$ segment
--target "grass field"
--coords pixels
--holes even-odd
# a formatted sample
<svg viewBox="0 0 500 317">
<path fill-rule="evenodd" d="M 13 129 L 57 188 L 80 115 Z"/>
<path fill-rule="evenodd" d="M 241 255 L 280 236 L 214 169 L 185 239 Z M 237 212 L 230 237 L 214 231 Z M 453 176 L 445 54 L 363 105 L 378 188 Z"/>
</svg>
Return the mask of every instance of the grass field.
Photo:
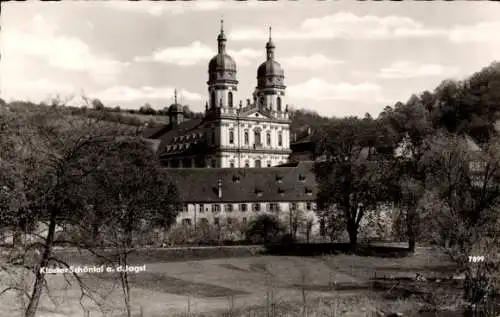
<svg viewBox="0 0 500 317">
<path fill-rule="evenodd" d="M 216 314 L 229 311 L 240 311 L 253 307 L 253 312 L 263 307 L 280 307 L 292 310 L 300 310 L 306 304 L 330 308 L 335 297 L 337 311 L 350 312 L 368 310 L 376 299 L 379 306 L 399 304 L 380 301 L 379 294 L 368 286 L 369 279 L 376 275 L 380 277 L 414 277 L 417 271 L 427 276 L 447 274 L 452 269 L 443 257 L 433 254 L 418 254 L 410 257 L 392 259 L 392 258 L 365 257 L 345 255 L 309 257 L 277 256 L 261 256 L 190 261 L 148 261 L 145 272 L 133 273 L 130 280 L 134 311 L 138 317 L 141 309 L 144 317 L 184 315 Z M 83 299 L 84 305 L 89 311 L 90 315 L 85 315 L 84 310 L 79 303 L 80 291 L 76 285 L 66 286 L 63 275 L 50 275 L 49 280 L 50 297 L 46 293 L 41 302 L 40 316 L 93 316 L 123 316 L 122 290 L 110 273 L 95 273 L 84 277 L 85 281 L 93 291 L 103 306 L 99 308 L 88 299 Z M 19 316 L 16 312 L 18 301 L 13 295 L 4 295 L 0 300 L 0 316 L 10 317 Z M 138 262 L 133 264 L 142 265 Z"/>
</svg>

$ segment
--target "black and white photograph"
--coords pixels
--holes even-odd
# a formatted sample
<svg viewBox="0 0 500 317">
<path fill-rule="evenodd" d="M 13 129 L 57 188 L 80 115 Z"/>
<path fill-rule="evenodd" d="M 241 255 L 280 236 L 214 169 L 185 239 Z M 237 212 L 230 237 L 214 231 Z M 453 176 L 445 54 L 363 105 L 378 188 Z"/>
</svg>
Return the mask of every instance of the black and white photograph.
<svg viewBox="0 0 500 317">
<path fill-rule="evenodd" d="M 493 1 L 241 1 L 223 0 L 155 1 L 9 1 L 1 3 L 0 28 L 0 317 L 500 317 L 500 5 Z"/>
</svg>

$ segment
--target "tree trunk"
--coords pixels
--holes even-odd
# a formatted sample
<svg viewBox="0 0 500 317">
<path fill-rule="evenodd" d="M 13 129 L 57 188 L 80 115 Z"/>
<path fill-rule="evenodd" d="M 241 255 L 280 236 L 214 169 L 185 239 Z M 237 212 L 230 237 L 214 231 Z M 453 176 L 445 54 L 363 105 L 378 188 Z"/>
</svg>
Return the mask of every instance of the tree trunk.
<svg viewBox="0 0 500 317">
<path fill-rule="evenodd" d="M 14 248 L 19 248 L 23 246 L 24 244 L 22 233 L 20 229 L 18 228 L 14 228 L 12 244 L 13 249 Z"/>
<path fill-rule="evenodd" d="M 127 256 L 128 248 L 126 247 L 125 246 L 123 254 L 120 255 L 120 260 L 119 262 L 123 270 L 119 273 L 124 297 L 124 301 L 127 312 L 127 317 L 131 317 L 132 315 L 130 300 L 130 287 L 128 279 L 128 274 L 125 270 L 126 267 L 128 262 L 127 260 Z"/>
<path fill-rule="evenodd" d="M 358 230 L 357 226 L 353 224 L 349 224 L 347 227 L 348 235 L 349 233 L 349 238 L 350 250 L 355 253 L 357 250 L 357 240 Z"/>
<path fill-rule="evenodd" d="M 409 207 L 407 213 L 407 230 L 408 246 L 409 252 L 414 253 L 415 251 L 416 243 L 417 223 L 416 212 L 415 208 L 411 207 Z"/>
<path fill-rule="evenodd" d="M 51 213 L 49 225 L 42 256 L 39 262 L 35 267 L 35 282 L 28 306 L 25 312 L 25 317 L 35 317 L 41 295 L 45 277 L 45 273 L 41 269 L 48 266 L 49 259 L 51 255 L 55 233 L 56 223 L 56 211 L 55 209 L 51 211 Z"/>
</svg>

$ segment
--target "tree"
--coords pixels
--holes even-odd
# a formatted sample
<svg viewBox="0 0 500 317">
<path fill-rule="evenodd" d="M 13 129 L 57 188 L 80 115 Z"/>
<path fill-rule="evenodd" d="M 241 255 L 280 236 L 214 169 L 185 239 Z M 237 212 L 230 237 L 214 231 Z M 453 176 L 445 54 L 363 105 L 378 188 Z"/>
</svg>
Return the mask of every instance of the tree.
<svg viewBox="0 0 500 317">
<path fill-rule="evenodd" d="M 316 163 L 314 169 L 318 185 L 318 209 L 330 211 L 330 216 L 327 220 L 336 218 L 335 213 L 340 212 L 347 230 L 352 250 L 355 251 L 357 246 L 357 238 L 360 222 L 366 210 L 377 208 L 378 204 L 389 199 L 388 178 L 390 169 L 388 165 L 389 161 L 376 161 L 370 160 L 370 154 L 373 149 L 371 145 L 376 144 L 380 140 L 374 140 L 374 136 L 371 132 L 371 121 L 365 121 L 355 118 L 338 119 L 331 125 L 323 136 L 320 144 L 321 152 L 326 154 L 326 161 Z"/>
<path fill-rule="evenodd" d="M 393 191 L 395 200 L 403 210 L 405 215 L 406 231 L 410 251 L 414 252 L 419 232 L 418 231 L 419 225 L 416 204 L 423 194 L 425 173 L 420 167 L 420 161 L 422 156 L 425 151 L 425 141 L 427 137 L 433 133 L 430 118 L 430 114 L 424 105 L 420 97 L 412 95 L 405 105 L 401 103 L 396 107 L 394 111 L 386 115 L 383 119 L 386 123 L 386 129 L 390 129 L 394 131 L 398 144 L 395 161 L 398 171 L 395 175 L 393 187 L 396 191 Z M 424 94 L 424 96 L 428 102 L 429 97 Z"/>
<path fill-rule="evenodd" d="M 469 304 L 475 306 L 484 302 L 484 298 L 489 298 L 498 288 L 500 274 L 498 256 L 500 249 L 500 145 L 497 140 L 492 141 L 479 152 L 472 152 L 464 137 L 450 134 L 445 132 L 438 134 L 429 140 L 429 146 L 424 158 L 427 173 L 426 186 L 426 193 L 420 203 L 430 240 L 440 245 L 443 249 L 458 266 L 459 270 L 465 273 L 464 298 Z M 470 261 L 469 256 L 485 256 L 484 262 L 476 263 Z"/>
<path fill-rule="evenodd" d="M 152 151 L 145 142 L 134 137 L 134 129 L 92 118 L 75 116 L 62 107 L 15 107 L 10 110 L 1 109 L 0 118 L 2 137 L 0 141 L 0 181 L 2 181 L 0 227 L 11 229 L 16 237 L 32 230 L 31 224 L 45 223 L 48 229 L 41 235 L 36 232 L 37 240 L 21 245 L 16 257 L 1 265 L 2 270 L 26 269 L 33 274 L 34 278 L 29 290 L 16 286 L 0 290 L 0 294 L 6 291 L 19 290 L 28 301 L 24 316 L 31 317 L 36 314 L 40 298 L 47 284 L 46 273 L 40 269 L 51 265 L 70 266 L 54 253 L 54 246 L 63 243 L 85 248 L 97 255 L 98 246 L 93 241 L 109 237 L 102 233 L 116 233 L 118 227 L 120 236 L 129 245 L 135 229 L 146 219 L 149 223 L 167 226 L 173 222 L 175 215 L 167 206 L 175 192 L 171 187 L 165 186 L 167 179 L 163 169 L 159 166 Z M 76 273 L 68 277 L 76 280 L 81 288 L 82 296 L 97 300 L 92 292 Z M 56 234 L 56 229 L 69 227 L 81 235 L 72 235 L 70 239 L 60 240 Z M 30 263 L 25 261 L 25 253 L 36 250 L 41 254 Z M 117 201 L 117 189 L 127 194 L 123 201 Z M 140 207 L 143 213 L 135 219 L 130 214 L 137 215 Z M 95 227 L 99 230 L 87 230 Z"/>
<path fill-rule="evenodd" d="M 246 238 L 254 243 L 269 243 L 275 241 L 283 235 L 285 231 L 284 227 L 278 218 L 272 215 L 266 214 L 259 215 L 249 223 L 247 229 L 245 233 Z"/>
<path fill-rule="evenodd" d="M 118 139 L 114 139 L 85 148 L 85 153 L 79 162 L 80 169 L 84 169 L 85 176 L 82 181 L 86 184 L 87 191 L 79 191 L 82 201 L 91 206 L 91 209 L 80 209 L 82 213 L 76 215 L 81 224 L 73 223 L 81 236 L 85 238 L 80 246 L 90 250 L 94 254 L 102 259 L 107 258 L 109 262 L 117 267 L 126 267 L 129 263 L 128 258 L 131 253 L 140 242 L 142 237 L 154 227 L 169 228 L 175 221 L 176 211 L 179 210 L 177 193 L 166 171 L 155 158 L 155 153 L 146 141 L 133 137 L 125 137 Z M 120 271 L 118 275 L 123 290 L 124 300 L 128 315 L 131 316 L 129 276 L 127 271 Z M 96 249 L 95 241 L 112 248 L 112 252 Z M 91 220 L 87 226 L 82 226 L 82 218 Z M 94 230 L 88 230 L 90 225 Z"/>
<path fill-rule="evenodd" d="M 290 208 L 288 218 L 289 233 L 291 238 L 296 241 L 298 229 L 305 225 L 307 219 L 305 213 L 303 209 Z"/>
<path fill-rule="evenodd" d="M 96 98 L 96 99 L 91 100 L 92 106 L 95 110 L 101 111 L 105 109 L 105 107 L 101 100 Z"/>
<path fill-rule="evenodd" d="M 149 103 L 147 103 L 139 109 L 139 113 L 149 115 L 155 115 L 157 113 L 152 107 Z"/>
</svg>

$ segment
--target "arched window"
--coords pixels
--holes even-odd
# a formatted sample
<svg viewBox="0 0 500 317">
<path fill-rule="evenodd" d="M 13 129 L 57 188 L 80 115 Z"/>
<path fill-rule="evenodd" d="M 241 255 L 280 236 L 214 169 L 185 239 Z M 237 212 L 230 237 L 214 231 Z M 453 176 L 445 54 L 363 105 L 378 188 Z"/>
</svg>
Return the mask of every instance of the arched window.
<svg viewBox="0 0 500 317">
<path fill-rule="evenodd" d="M 245 167 L 247 168 L 251 167 L 249 165 L 249 161 L 245 161 Z"/>
<path fill-rule="evenodd" d="M 210 104 L 212 108 L 215 107 L 216 107 L 216 102 L 215 93 L 213 90 L 211 93 L 211 99 Z"/>
<path fill-rule="evenodd" d="M 281 110 L 282 106 L 282 104 L 281 99 L 278 95 L 277 100 L 277 111 L 279 112 L 283 111 Z"/>
<path fill-rule="evenodd" d="M 257 145 L 261 145 L 261 135 L 259 130 L 255 130 L 254 133 L 254 144 Z"/>
<path fill-rule="evenodd" d="M 255 166 L 256 168 L 260 168 L 261 166 L 261 160 L 255 160 Z"/>
<path fill-rule="evenodd" d="M 247 146 L 249 143 L 249 135 L 248 131 L 245 131 L 244 136 L 244 142 Z"/>
<path fill-rule="evenodd" d="M 234 144 L 234 131 L 230 130 L 232 131 L 229 131 L 229 142 L 230 144 Z"/>
<path fill-rule="evenodd" d="M 234 93 L 230 92 L 228 94 L 228 104 L 231 109 L 233 106 L 233 94 Z"/>
<path fill-rule="evenodd" d="M 262 106 L 263 107 L 265 103 L 265 99 L 264 96 L 261 96 L 259 100 L 260 106 Z"/>
<path fill-rule="evenodd" d="M 281 131 L 278 136 L 278 146 L 282 146 L 283 144 L 283 139 Z"/>
<path fill-rule="evenodd" d="M 271 144 L 271 136 L 270 132 L 267 132 L 266 137 L 266 142 L 267 146 L 270 146 Z"/>
</svg>

